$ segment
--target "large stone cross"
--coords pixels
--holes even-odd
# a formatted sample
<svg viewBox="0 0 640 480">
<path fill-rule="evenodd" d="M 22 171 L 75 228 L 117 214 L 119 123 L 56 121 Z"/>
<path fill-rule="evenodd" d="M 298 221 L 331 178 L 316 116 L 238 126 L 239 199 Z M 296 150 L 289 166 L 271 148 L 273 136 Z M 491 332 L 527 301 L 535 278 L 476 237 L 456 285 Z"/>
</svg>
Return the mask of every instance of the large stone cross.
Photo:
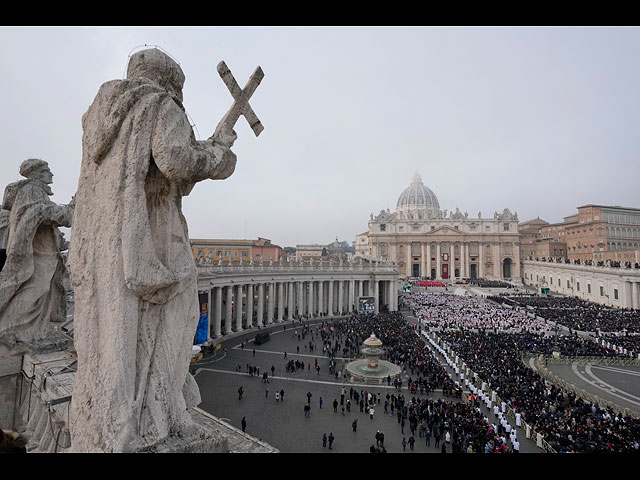
<svg viewBox="0 0 640 480">
<path fill-rule="evenodd" d="M 258 136 L 264 128 L 248 102 L 265 75 L 259 65 L 251 76 L 244 89 L 241 89 L 224 61 L 221 61 L 217 66 L 217 71 L 229 90 L 234 99 L 234 102 L 219 124 L 217 130 L 230 134 L 235 124 L 242 114 L 248 122 L 255 135 Z"/>
</svg>

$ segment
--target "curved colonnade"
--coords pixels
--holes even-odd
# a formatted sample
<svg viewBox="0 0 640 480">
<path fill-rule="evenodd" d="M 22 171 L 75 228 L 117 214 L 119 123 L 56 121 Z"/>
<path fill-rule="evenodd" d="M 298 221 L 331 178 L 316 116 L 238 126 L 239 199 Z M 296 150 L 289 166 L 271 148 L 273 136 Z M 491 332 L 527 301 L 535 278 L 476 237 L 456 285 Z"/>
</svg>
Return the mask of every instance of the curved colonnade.
<svg viewBox="0 0 640 480">
<path fill-rule="evenodd" d="M 398 272 L 395 264 L 389 263 L 358 264 L 321 261 L 306 263 L 283 262 L 266 264 L 242 263 L 207 265 L 198 265 L 198 289 L 200 300 L 201 316 L 206 314 L 208 321 L 208 340 L 217 339 L 253 327 L 261 327 L 284 321 L 289 321 L 303 317 L 331 316 L 347 314 L 358 309 L 358 297 L 374 297 L 373 312 L 377 313 L 382 309 L 393 311 L 398 310 Z"/>
</svg>

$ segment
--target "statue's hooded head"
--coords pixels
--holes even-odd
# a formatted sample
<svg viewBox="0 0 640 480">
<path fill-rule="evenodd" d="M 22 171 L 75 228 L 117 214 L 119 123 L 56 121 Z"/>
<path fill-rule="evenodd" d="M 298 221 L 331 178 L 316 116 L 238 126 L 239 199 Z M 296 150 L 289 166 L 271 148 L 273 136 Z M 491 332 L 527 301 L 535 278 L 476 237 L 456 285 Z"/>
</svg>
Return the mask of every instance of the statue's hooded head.
<svg viewBox="0 0 640 480">
<path fill-rule="evenodd" d="M 137 52 L 130 57 L 127 72 L 127 78 L 145 77 L 157 83 L 182 102 L 182 90 L 185 79 L 184 73 L 178 64 L 169 56 L 157 48 L 153 48 Z"/>
</svg>

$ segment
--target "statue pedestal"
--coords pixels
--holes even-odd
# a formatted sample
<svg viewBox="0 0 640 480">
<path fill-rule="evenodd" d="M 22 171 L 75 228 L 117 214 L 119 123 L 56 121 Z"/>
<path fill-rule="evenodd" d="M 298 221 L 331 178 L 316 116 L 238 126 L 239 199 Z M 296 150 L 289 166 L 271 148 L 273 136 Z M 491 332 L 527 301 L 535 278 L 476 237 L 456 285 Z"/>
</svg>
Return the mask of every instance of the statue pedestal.
<svg viewBox="0 0 640 480">
<path fill-rule="evenodd" d="M 276 448 L 251 436 L 194 406 L 189 412 L 196 423 L 202 430 L 201 434 L 196 434 L 192 437 L 171 437 L 158 444 L 137 453 L 260 453 L 279 453 Z"/>
</svg>

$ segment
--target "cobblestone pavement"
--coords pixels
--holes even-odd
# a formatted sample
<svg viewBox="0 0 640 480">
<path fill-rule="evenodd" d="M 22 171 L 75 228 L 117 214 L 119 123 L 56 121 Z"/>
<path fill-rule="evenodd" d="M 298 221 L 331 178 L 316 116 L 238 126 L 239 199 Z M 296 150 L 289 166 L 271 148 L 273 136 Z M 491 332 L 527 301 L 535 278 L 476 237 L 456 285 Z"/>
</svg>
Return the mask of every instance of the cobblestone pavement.
<svg viewBox="0 0 640 480">
<path fill-rule="evenodd" d="M 403 453 L 402 438 L 409 439 L 408 421 L 403 433 L 396 417 L 384 413 L 384 398 L 387 394 L 398 393 L 394 386 L 351 383 L 348 379 L 336 378 L 329 370 L 329 359 L 323 355 L 320 344 L 319 351 L 310 351 L 303 346 L 310 340 L 297 335 L 303 330 L 299 322 L 279 323 L 270 328 L 270 340 L 261 345 L 253 345 L 253 339 L 258 330 L 252 329 L 225 341 L 220 349 L 191 366 L 203 398 L 200 408 L 239 428 L 245 418 L 247 433 L 268 443 L 285 453 L 368 453 L 371 446 L 376 444 L 375 435 L 378 430 L 385 434 L 385 447 L 388 453 Z M 353 406 L 342 414 L 340 402 L 342 388 L 346 389 L 345 402 L 349 397 L 349 388 L 376 393 L 381 400 L 375 409 L 373 417 Z M 416 431 L 414 452 L 406 445 L 405 454 L 426 453 L 440 453 L 432 438 L 429 447 Z M 540 451 L 531 440 L 526 439 L 523 430 L 517 430 L 522 453 Z M 285 365 L 291 359 L 305 362 L 305 369 L 296 373 L 286 372 Z M 335 436 L 332 449 L 323 446 L 322 437 L 324 433 Z M 308 392 L 312 393 L 310 415 L 306 418 L 304 411 Z M 259 367 L 259 374 L 251 376 L 247 372 L 247 365 Z M 436 391 L 430 397 L 456 401 Z M 275 392 L 284 389 L 284 400 L 276 401 Z M 269 382 L 264 384 L 262 376 L 266 369 L 269 374 Z M 496 421 L 493 413 L 484 411 L 490 421 Z M 337 371 L 347 359 L 337 359 Z M 238 398 L 238 389 L 242 386 L 244 391 L 242 399 Z M 358 422 L 357 432 L 351 428 L 355 418 Z M 411 398 L 404 386 L 401 393 Z M 338 401 L 337 411 L 332 406 L 334 400 Z M 311 321 L 311 325 L 319 326 L 318 321 Z M 315 369 L 316 360 L 321 372 Z M 320 343 L 317 334 L 314 342 Z"/>
</svg>

